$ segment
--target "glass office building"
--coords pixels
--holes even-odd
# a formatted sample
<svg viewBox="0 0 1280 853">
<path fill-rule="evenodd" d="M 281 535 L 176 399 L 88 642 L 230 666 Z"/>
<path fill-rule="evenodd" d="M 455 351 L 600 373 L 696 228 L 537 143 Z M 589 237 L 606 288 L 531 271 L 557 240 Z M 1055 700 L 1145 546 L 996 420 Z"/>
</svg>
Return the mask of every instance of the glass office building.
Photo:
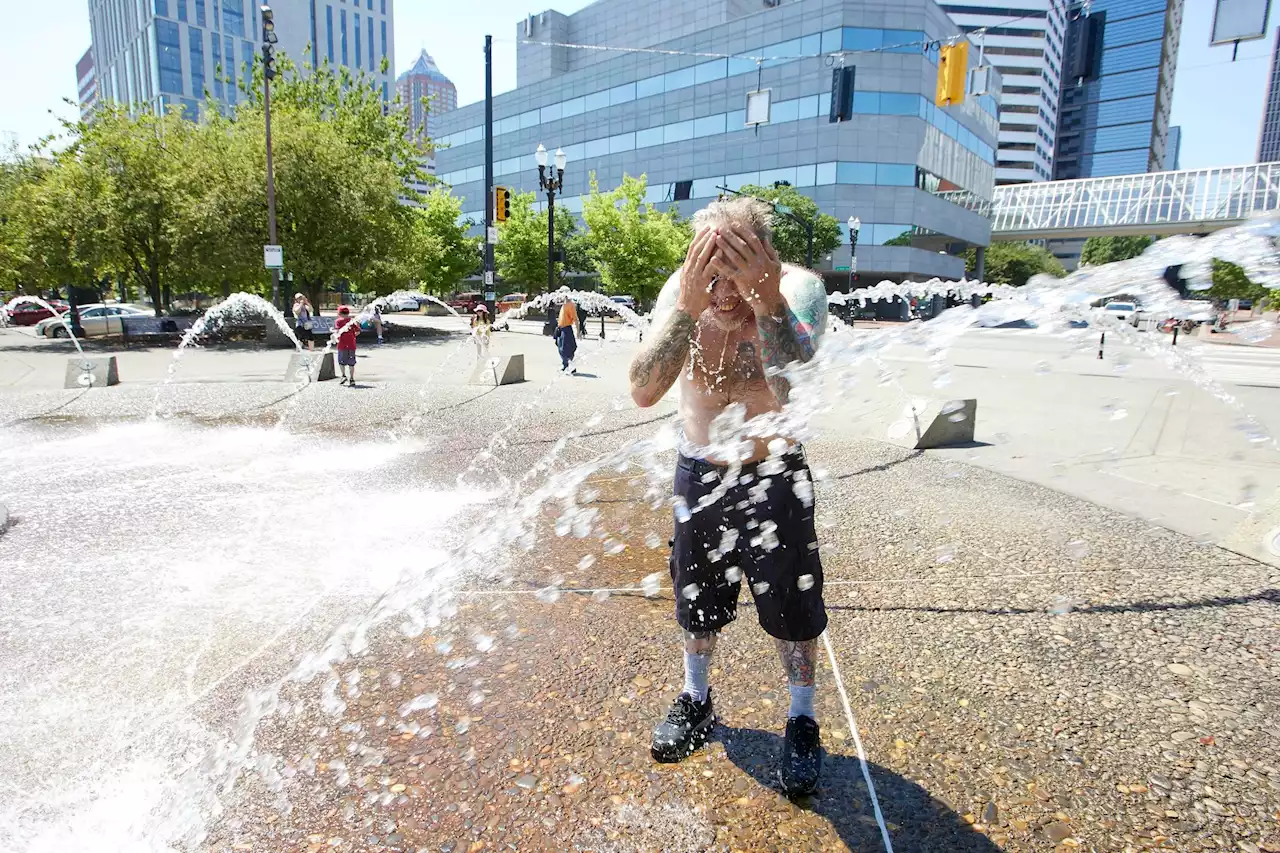
<svg viewBox="0 0 1280 853">
<path fill-rule="evenodd" d="M 1084 7 L 1074 6 L 1070 13 L 1054 176 L 1058 179 L 1110 176 L 1162 170 L 1166 168 L 1170 112 L 1184 0 L 1091 0 L 1086 16 Z"/>
<path fill-rule="evenodd" d="M 1280 160 L 1280 28 L 1277 28 L 1272 53 L 1266 100 L 1263 113 L 1259 137 L 1258 162 L 1274 162 Z"/>
<path fill-rule="evenodd" d="M 859 217 L 858 268 L 865 278 L 961 277 L 963 248 L 988 245 L 991 227 L 986 217 L 952 203 L 937 193 L 962 189 L 989 200 L 994 186 L 999 103 L 988 94 L 952 107 L 936 106 L 937 42 L 962 33 L 933 0 L 909 0 L 905 3 L 803 0 L 779 6 L 768 0 L 662 0 L 644 5 L 625 0 L 600 0 L 572 16 L 548 11 L 518 24 L 518 88 L 494 98 L 495 183 L 526 193 L 539 188 L 534 152 L 541 142 L 550 152 L 562 147 L 569 159 L 560 206 L 577 213 L 594 174 L 603 190 L 617 186 L 624 174 L 647 177 L 649 200 L 689 215 L 715 198 L 721 186 L 792 184 L 840 222 Z M 477 102 L 439 117 L 437 174 L 462 196 L 469 217 L 484 221 L 484 105 Z M 830 122 L 833 70 L 842 63 L 855 68 L 850 120 Z M 746 93 L 760 89 L 771 93 L 769 121 L 747 127 Z M 849 265 L 848 239 L 830 258 L 815 258 L 818 268 Z M 567 44 L 644 46 L 652 52 L 585 50 Z"/>
<path fill-rule="evenodd" d="M 236 105 L 245 76 L 260 52 L 261 23 L 258 0 L 89 0 L 93 57 L 99 98 L 156 109 L 180 107 L 187 116 L 195 117 L 207 93 L 226 106 Z M 394 65 L 392 0 L 275 0 L 271 3 L 279 42 L 276 49 L 300 64 L 332 59 L 332 51 L 321 53 L 321 39 L 331 44 L 336 36 L 344 46 L 354 40 L 355 46 L 340 63 L 356 74 L 369 74 L 388 100 Z M 342 11 L 335 25 L 334 5 Z M 387 71 L 382 73 L 382 58 L 387 58 Z"/>
</svg>

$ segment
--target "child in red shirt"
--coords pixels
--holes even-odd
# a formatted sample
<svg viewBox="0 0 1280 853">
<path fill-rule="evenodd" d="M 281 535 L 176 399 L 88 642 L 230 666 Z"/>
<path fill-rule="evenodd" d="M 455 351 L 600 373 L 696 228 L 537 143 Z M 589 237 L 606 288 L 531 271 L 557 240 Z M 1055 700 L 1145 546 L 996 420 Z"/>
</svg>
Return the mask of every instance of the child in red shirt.
<svg viewBox="0 0 1280 853">
<path fill-rule="evenodd" d="M 355 388 L 356 346 L 356 340 L 360 329 L 359 325 L 350 315 L 350 308 L 344 304 L 339 309 L 335 324 L 335 328 L 341 331 L 338 338 L 337 347 L 337 360 L 343 377 L 339 384 Z"/>
</svg>

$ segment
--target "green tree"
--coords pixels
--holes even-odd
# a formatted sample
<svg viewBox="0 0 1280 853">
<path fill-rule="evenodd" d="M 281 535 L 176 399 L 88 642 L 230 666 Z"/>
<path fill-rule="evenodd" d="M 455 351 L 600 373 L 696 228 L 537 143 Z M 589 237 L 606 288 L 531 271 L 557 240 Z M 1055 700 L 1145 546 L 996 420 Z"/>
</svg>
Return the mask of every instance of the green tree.
<svg viewBox="0 0 1280 853">
<path fill-rule="evenodd" d="M 547 286 L 547 247 L 548 213 L 534 209 L 535 197 L 534 193 L 523 193 L 512 196 L 511 217 L 499 226 L 500 239 L 495 248 L 495 260 L 497 271 L 505 283 L 521 288 L 530 293 L 543 292 Z M 559 287 L 567 281 L 566 272 L 583 271 L 591 262 L 585 257 L 582 237 L 577 234 L 576 222 L 571 212 L 560 208 L 555 218 L 556 248 L 563 253 L 563 259 L 555 262 L 555 286 Z"/>
<path fill-rule="evenodd" d="M 1086 240 L 1080 256 L 1080 265 L 1085 266 L 1094 266 L 1126 260 L 1139 256 L 1154 242 L 1154 238 L 1147 236 L 1094 236 Z"/>
<path fill-rule="evenodd" d="M 610 292 L 633 295 L 640 303 L 648 304 L 672 272 L 681 265 L 691 238 L 690 229 L 674 209 L 664 212 L 644 201 L 647 184 L 645 176 L 635 178 L 624 175 L 622 183 L 611 192 L 601 193 L 594 172 L 590 180 L 591 192 L 583 199 L 583 217 L 589 229 L 583 237 L 587 255 L 600 275 L 603 286 Z"/>
<path fill-rule="evenodd" d="M 437 189 L 424 196 L 422 206 L 413 211 L 407 266 L 408 279 L 417 282 L 422 291 L 442 296 L 454 291 L 464 278 L 479 268 L 481 257 L 481 243 L 479 237 L 469 237 L 467 233 L 474 224 L 471 220 L 461 221 L 461 200 L 446 189 Z"/>
<path fill-rule="evenodd" d="M 1231 299 L 1240 299 L 1258 301 L 1268 296 L 1268 289 L 1255 283 L 1248 278 L 1242 267 L 1230 262 L 1214 258 L 1212 262 L 1212 287 L 1205 293 L 1215 301 L 1226 302 Z"/>
<path fill-rule="evenodd" d="M 819 211 L 817 204 L 810 198 L 792 186 L 766 187 L 754 185 L 743 185 L 739 190 L 742 194 L 753 196 L 790 208 L 793 215 L 803 222 L 812 222 L 814 234 L 813 257 L 820 258 L 831 252 L 840 245 L 841 237 L 839 224 L 835 218 Z M 773 229 L 773 244 L 782 262 L 803 266 L 807 260 L 808 238 L 806 229 L 789 216 L 779 213 L 774 216 Z"/>
<path fill-rule="evenodd" d="M 1018 286 L 1024 285 L 1034 275 L 1042 273 L 1060 277 L 1066 274 L 1061 262 L 1043 247 L 1020 241 L 1010 242 L 994 242 L 986 249 L 984 278 L 986 282 Z M 976 251 L 970 248 L 965 254 L 967 271 L 973 274 L 976 270 Z"/>
</svg>

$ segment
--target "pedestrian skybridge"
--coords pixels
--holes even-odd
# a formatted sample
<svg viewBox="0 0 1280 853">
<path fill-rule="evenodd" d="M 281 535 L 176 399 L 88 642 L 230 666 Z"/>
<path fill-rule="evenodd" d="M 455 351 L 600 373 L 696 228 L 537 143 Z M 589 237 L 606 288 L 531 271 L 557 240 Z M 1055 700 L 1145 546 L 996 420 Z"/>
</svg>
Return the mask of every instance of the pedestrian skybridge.
<svg viewBox="0 0 1280 853">
<path fill-rule="evenodd" d="M 997 186 L 989 204 L 967 192 L 942 193 L 952 201 L 989 217 L 992 221 L 992 240 L 1058 239 L 1085 238 L 1094 236 L 1201 233 L 1236 225 L 1256 214 L 1280 210 L 1280 161 L 1239 166 Z"/>
</svg>

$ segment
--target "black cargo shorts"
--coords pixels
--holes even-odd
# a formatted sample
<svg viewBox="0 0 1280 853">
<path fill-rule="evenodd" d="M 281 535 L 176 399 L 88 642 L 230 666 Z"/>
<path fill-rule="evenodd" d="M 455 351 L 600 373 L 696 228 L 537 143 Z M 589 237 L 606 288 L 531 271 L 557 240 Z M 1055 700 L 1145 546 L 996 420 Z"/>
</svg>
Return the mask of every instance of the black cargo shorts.
<svg viewBox="0 0 1280 853">
<path fill-rule="evenodd" d="M 815 528 L 811 477 L 802 449 L 797 447 L 769 466 L 764 463 L 743 464 L 737 482 L 730 485 L 719 499 L 700 507 L 705 498 L 722 488 L 729 468 L 680 455 L 673 485 L 677 501 L 670 564 L 676 599 L 676 614 L 679 625 L 688 632 L 718 631 L 736 618 L 737 602 L 742 579 L 751 587 L 761 627 L 774 638 L 800 642 L 817 638 L 825 628 L 828 620 L 823 599 L 823 578 Z"/>
</svg>

